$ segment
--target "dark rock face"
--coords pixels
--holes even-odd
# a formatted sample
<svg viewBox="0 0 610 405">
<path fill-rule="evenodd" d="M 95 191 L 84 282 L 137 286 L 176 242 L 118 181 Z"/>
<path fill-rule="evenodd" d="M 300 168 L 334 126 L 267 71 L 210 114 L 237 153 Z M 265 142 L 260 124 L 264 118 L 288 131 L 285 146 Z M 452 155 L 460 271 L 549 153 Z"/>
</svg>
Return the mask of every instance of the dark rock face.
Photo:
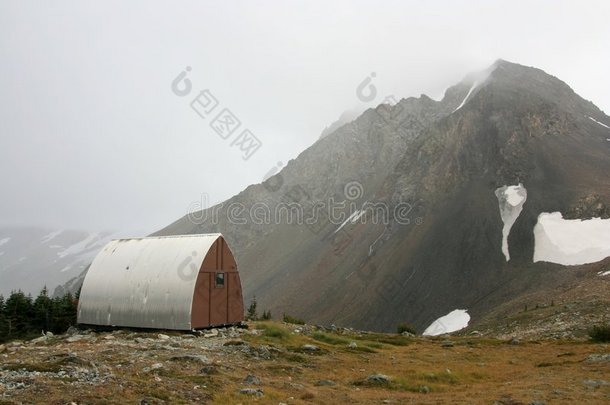
<svg viewBox="0 0 610 405">
<path fill-rule="evenodd" d="M 606 219 L 610 218 L 610 209 L 599 194 L 589 194 L 570 207 L 564 218 L 569 219 L 582 219 L 599 218 Z"/>
<path fill-rule="evenodd" d="M 182 218 L 156 234 L 223 232 L 238 259 L 247 301 L 255 293 L 260 307 L 305 318 L 310 322 L 347 325 L 365 329 L 394 330 L 400 321 L 415 325 L 421 331 L 435 319 L 457 308 L 468 309 L 474 319 L 508 298 L 568 272 L 560 266 L 532 263 L 534 248 L 533 229 L 541 212 L 559 211 L 572 217 L 608 216 L 610 156 L 609 130 L 588 117 L 610 124 L 610 118 L 591 103 L 578 96 L 564 82 L 537 69 L 499 61 L 482 74 L 472 75 L 449 89 L 440 103 L 427 97 L 403 99 L 394 106 L 380 105 L 322 138 L 263 184 L 253 185 L 221 205 Z M 338 232 L 341 222 L 317 217 L 313 224 L 297 224 L 284 220 L 236 222 L 227 218 L 231 203 L 239 203 L 248 211 L 263 203 L 272 213 L 281 204 L 296 203 L 313 212 L 312 205 L 330 201 L 346 201 L 346 214 L 365 209 L 358 221 L 348 221 Z M 501 249 L 503 225 L 494 189 L 521 183 L 527 188 L 528 198 L 508 237 L 511 261 L 507 263 Z M 365 204 L 385 207 L 388 220 Z"/>
</svg>

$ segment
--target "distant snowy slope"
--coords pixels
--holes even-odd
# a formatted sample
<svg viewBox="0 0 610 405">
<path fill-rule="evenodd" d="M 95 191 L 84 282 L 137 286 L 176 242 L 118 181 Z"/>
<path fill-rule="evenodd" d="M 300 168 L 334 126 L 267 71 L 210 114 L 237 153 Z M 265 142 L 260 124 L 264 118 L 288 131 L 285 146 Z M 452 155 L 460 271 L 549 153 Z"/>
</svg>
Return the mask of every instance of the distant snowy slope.
<svg viewBox="0 0 610 405">
<path fill-rule="evenodd" d="M 57 285 L 62 284 L 82 272 L 101 248 L 114 236 L 111 232 L 91 232 L 71 230 L 52 230 L 29 227 L 0 227 L 0 294 L 5 296 L 13 290 L 20 289 L 27 293 L 37 294 L 45 285 L 52 291 Z"/>
</svg>

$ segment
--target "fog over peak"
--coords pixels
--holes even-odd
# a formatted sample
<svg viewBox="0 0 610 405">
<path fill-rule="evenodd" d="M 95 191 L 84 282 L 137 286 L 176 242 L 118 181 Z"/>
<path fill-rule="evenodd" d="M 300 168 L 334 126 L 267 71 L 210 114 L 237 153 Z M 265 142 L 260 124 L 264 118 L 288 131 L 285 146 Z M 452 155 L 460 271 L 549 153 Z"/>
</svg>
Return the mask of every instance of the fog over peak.
<svg viewBox="0 0 610 405">
<path fill-rule="evenodd" d="M 0 225 L 42 225 L 53 228 L 104 229 L 156 229 L 187 213 L 193 205 L 220 202 L 261 179 L 279 162 L 287 162 L 318 139 L 322 131 L 348 110 L 362 111 L 391 97 L 397 100 L 424 93 L 436 100 L 470 73 L 483 70 L 500 58 L 544 70 L 569 84 L 580 95 L 610 112 L 609 53 L 610 29 L 607 23 L 610 7 L 607 2 L 542 1 L 533 3 L 448 1 L 444 2 L 395 1 L 279 2 L 122 2 L 78 3 L 61 1 L 50 4 L 7 1 L 0 3 L 0 155 Z M 214 118 L 227 108 L 241 124 L 226 140 L 211 127 Z M 259 149 L 245 160 L 237 138 L 246 129 L 262 143 Z M 191 104 L 206 89 L 206 100 L 216 100 L 217 107 L 203 118 Z M 192 88 L 184 97 L 172 91 L 172 83 L 183 71 Z M 365 88 L 374 89 L 375 97 L 358 98 L 357 89 L 366 79 Z"/>
</svg>

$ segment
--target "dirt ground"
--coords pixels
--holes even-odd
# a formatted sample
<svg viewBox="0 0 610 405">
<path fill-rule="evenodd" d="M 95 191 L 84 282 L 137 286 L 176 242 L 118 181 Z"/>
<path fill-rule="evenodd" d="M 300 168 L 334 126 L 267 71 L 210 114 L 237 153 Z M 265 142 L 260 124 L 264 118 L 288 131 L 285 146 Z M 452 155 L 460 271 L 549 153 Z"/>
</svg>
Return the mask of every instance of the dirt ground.
<svg viewBox="0 0 610 405">
<path fill-rule="evenodd" d="M 32 342 L 13 342 L 0 347 L 0 404 L 37 403 L 62 404 L 110 403 L 123 404 L 207 403 L 230 404 L 525 404 L 610 404 L 610 345 L 572 340 L 513 341 L 474 337 L 452 337 L 424 338 L 343 330 L 331 331 L 309 326 L 267 322 L 250 324 L 250 329 L 231 328 L 208 331 L 201 335 L 131 331 L 97 332 L 78 331 L 65 335 L 40 338 Z"/>
</svg>

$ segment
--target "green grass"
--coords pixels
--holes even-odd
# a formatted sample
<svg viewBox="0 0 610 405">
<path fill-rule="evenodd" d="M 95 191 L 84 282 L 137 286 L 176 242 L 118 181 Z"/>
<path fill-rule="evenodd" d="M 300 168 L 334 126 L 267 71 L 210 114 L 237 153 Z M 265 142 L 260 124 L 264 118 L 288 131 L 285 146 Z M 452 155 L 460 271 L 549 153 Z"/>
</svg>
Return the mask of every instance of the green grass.
<svg viewBox="0 0 610 405">
<path fill-rule="evenodd" d="M 287 340 L 290 336 L 289 332 L 282 328 L 269 324 L 264 324 L 264 323 L 260 325 L 263 329 L 263 336 L 269 338 L 281 340 Z"/>
<path fill-rule="evenodd" d="M 364 340 L 378 343 L 382 343 L 391 345 L 396 346 L 406 346 L 412 343 L 414 339 L 407 337 L 401 335 L 395 336 L 380 334 L 368 334 L 366 335 L 353 337 L 358 340 Z"/>
<path fill-rule="evenodd" d="M 284 357 L 287 361 L 297 363 L 308 363 L 308 359 L 305 357 L 301 355 L 294 353 L 289 353 L 284 356 Z"/>
<path fill-rule="evenodd" d="M 290 316 L 291 315 L 284 314 L 283 317 L 283 322 L 292 324 L 303 325 L 305 324 L 305 321 L 302 319 Z"/>
<path fill-rule="evenodd" d="M 426 373 L 422 375 L 422 379 L 428 382 L 435 383 L 449 384 L 453 385 L 458 383 L 458 378 L 453 374 L 444 372 L 442 373 Z"/>
<path fill-rule="evenodd" d="M 315 340 L 329 344 L 334 345 L 339 345 L 343 344 L 346 345 L 350 342 L 347 339 L 332 335 L 327 334 L 320 332 L 315 332 L 312 336 Z"/>
<path fill-rule="evenodd" d="M 381 349 L 384 347 L 383 344 L 382 344 L 378 342 L 362 341 L 361 343 L 365 346 L 370 348 L 377 349 Z"/>
</svg>

